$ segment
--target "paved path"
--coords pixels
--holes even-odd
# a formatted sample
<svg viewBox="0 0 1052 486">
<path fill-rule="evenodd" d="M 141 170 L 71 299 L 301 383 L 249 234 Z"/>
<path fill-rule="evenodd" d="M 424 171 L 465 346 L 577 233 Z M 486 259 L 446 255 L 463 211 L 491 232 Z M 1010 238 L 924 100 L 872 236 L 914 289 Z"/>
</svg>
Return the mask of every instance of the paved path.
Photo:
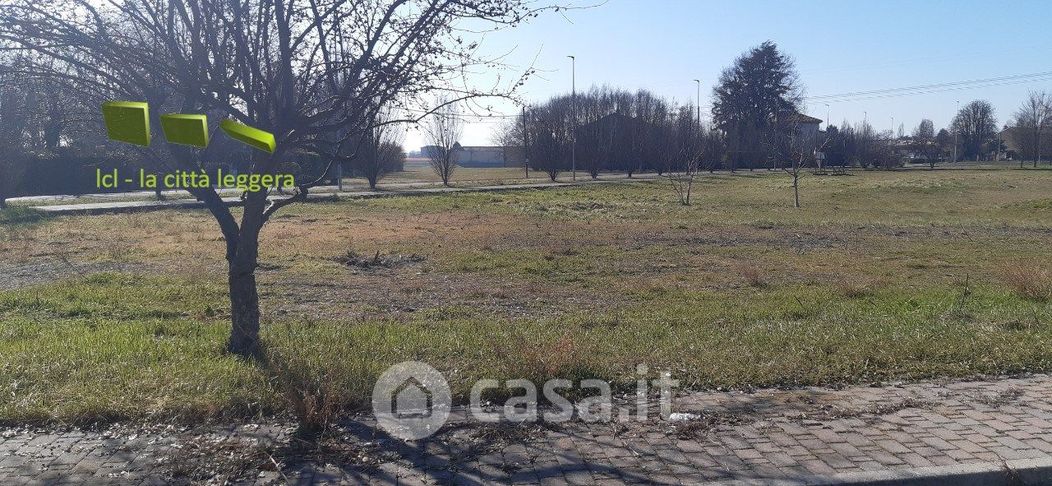
<svg viewBox="0 0 1052 486">
<path fill-rule="evenodd" d="M 436 183 L 399 183 L 384 185 L 382 189 L 372 190 L 364 189 L 339 191 L 333 186 L 314 187 L 308 195 L 308 200 L 361 199 L 400 196 L 471 192 L 481 192 L 566 187 L 579 185 L 629 182 L 639 180 L 651 180 L 659 177 L 653 174 L 642 174 L 631 178 L 612 176 L 605 176 L 595 180 L 583 179 L 576 181 L 514 183 L 483 185 L 444 186 Z M 50 204 L 56 201 L 76 201 L 79 197 L 69 196 L 42 196 L 10 199 L 9 202 L 16 202 L 53 214 L 92 214 L 147 211 L 167 209 L 203 208 L 204 203 L 187 197 L 187 193 L 180 191 L 164 191 L 169 200 L 112 200 L 100 202 L 72 202 L 68 204 Z M 116 199 L 122 197 L 135 197 L 153 193 L 139 193 L 88 194 L 84 198 Z M 240 205 L 243 201 L 236 195 L 224 195 L 223 201 L 232 206 Z M 220 194 L 236 194 L 236 191 L 225 190 Z"/>
<path fill-rule="evenodd" d="M 84 482 L 126 484 L 225 482 L 267 484 L 300 483 L 444 484 L 513 483 L 568 484 L 614 484 L 633 483 L 694 484 L 735 481 L 739 484 L 817 484 L 840 483 L 895 484 L 912 479 L 913 484 L 1052 484 L 1052 376 L 1040 375 L 1032 377 L 956 383 L 925 383 L 885 387 L 693 393 L 677 398 L 676 410 L 699 415 L 688 421 L 597 424 L 481 424 L 457 419 L 426 441 L 410 443 L 395 440 L 377 431 L 367 419 L 346 424 L 325 439 L 298 439 L 292 426 L 278 424 L 184 429 L 123 425 L 95 431 L 0 429 L 0 483 Z"/>
</svg>

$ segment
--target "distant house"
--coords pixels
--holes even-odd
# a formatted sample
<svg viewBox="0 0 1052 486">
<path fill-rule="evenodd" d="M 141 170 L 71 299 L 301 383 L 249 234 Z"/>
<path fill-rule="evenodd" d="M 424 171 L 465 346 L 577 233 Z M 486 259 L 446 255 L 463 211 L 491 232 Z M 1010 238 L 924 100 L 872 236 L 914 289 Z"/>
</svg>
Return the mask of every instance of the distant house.
<svg viewBox="0 0 1052 486">
<path fill-rule="evenodd" d="M 455 152 L 454 157 L 456 164 L 462 167 L 506 167 L 505 147 L 499 146 L 461 146 Z"/>
<path fill-rule="evenodd" d="M 819 133 L 819 127 L 823 120 L 800 113 L 796 113 L 789 119 L 790 123 L 796 126 L 797 135 L 805 139 L 814 139 Z"/>
<path fill-rule="evenodd" d="M 428 145 L 421 147 L 420 152 L 421 157 L 425 158 L 429 158 L 433 156 L 437 156 L 443 153 L 443 151 L 441 147 L 433 145 Z"/>
<path fill-rule="evenodd" d="M 523 165 L 524 156 L 522 147 L 490 146 L 464 146 L 457 144 L 453 147 L 454 161 L 460 167 L 484 168 L 503 167 L 519 167 Z M 420 153 L 425 158 L 435 154 L 441 153 L 441 148 L 433 145 L 421 147 Z"/>
</svg>

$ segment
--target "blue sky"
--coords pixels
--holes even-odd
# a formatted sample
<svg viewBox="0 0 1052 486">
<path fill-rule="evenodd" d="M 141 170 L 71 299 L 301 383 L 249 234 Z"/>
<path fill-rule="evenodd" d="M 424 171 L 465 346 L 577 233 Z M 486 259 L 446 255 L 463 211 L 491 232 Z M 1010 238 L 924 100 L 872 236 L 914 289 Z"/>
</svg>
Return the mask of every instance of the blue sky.
<svg viewBox="0 0 1052 486">
<path fill-rule="evenodd" d="M 993 1 L 765 1 L 611 0 L 595 8 L 545 15 L 526 25 L 487 35 L 482 44 L 489 53 L 510 53 L 504 62 L 519 70 L 532 64 L 541 71 L 529 80 L 522 93 L 529 102 L 570 90 L 570 54 L 577 56 L 576 78 L 578 90 L 601 84 L 629 89 L 645 88 L 678 101 L 693 101 L 697 93 L 693 79 L 701 77 L 703 110 L 707 110 L 714 80 L 740 53 L 768 39 L 794 58 L 807 96 L 910 86 L 1052 71 L 1052 1 L 997 2 Z M 828 108 L 834 125 L 846 119 L 856 122 L 865 116 L 876 128 L 886 130 L 904 123 L 907 133 L 923 118 L 931 118 L 938 129 L 948 124 L 954 113 L 955 100 L 989 99 L 994 105 L 999 123 L 1003 125 L 1031 90 L 1052 91 L 1052 80 L 909 96 L 833 103 Z M 466 127 L 463 144 L 490 144 L 494 120 L 481 120 Z M 495 113 L 518 113 L 516 105 L 500 101 L 492 103 Z M 826 119 L 826 107 L 819 103 L 806 106 L 810 115 Z M 419 134 L 410 131 L 405 141 L 407 148 L 416 149 L 423 142 Z M 493 73 L 478 73 L 475 80 L 485 83 L 493 79 Z"/>
</svg>

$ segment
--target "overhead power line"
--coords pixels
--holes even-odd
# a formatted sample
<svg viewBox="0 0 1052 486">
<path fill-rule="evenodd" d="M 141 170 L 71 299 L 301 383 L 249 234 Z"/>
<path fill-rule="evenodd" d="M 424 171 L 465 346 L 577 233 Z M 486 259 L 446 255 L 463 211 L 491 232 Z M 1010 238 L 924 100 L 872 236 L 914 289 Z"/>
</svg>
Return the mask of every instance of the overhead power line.
<svg viewBox="0 0 1052 486">
<path fill-rule="evenodd" d="M 1028 83 L 1042 81 L 1052 81 L 1052 71 L 1004 76 L 990 78 L 959 81 L 904 87 L 840 93 L 805 97 L 806 102 L 838 102 L 917 95 L 959 90 Z"/>
</svg>

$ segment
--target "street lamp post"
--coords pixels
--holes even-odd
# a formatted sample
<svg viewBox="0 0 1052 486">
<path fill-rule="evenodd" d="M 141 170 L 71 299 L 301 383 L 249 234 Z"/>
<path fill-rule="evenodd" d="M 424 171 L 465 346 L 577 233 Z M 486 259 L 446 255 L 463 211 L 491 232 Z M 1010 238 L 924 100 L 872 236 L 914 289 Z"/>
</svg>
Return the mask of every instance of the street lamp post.
<svg viewBox="0 0 1052 486">
<path fill-rule="evenodd" d="M 571 59 L 572 69 L 572 128 L 571 137 L 572 143 L 571 154 L 572 176 L 572 180 L 576 182 L 576 125 L 577 121 L 576 106 L 575 77 L 575 55 L 566 56 Z"/>
</svg>

